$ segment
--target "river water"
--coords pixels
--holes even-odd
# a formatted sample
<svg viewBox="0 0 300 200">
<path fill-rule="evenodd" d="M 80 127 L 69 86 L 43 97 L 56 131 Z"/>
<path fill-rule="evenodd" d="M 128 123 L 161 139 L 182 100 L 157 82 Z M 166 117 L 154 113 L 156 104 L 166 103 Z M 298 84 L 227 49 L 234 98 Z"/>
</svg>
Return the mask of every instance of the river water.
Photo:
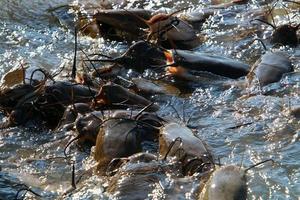
<svg viewBox="0 0 300 200">
<path fill-rule="evenodd" d="M 296 48 L 281 48 L 290 54 L 296 72 L 284 76 L 281 81 L 262 88 L 263 93 L 254 90 L 255 95 L 245 97 L 249 91 L 238 86 L 237 82 L 232 80 L 214 76 L 210 77 L 206 75 L 195 87 L 194 91 L 185 95 L 177 97 L 166 96 L 153 98 L 161 105 L 160 115 L 177 117 L 176 113 L 167 105 L 171 103 L 179 112 L 182 121 L 189 116 L 192 125 L 197 128 L 200 137 L 209 144 L 213 152 L 220 160 L 222 164 L 231 164 L 242 165 L 246 167 L 266 159 L 272 158 L 276 163 L 262 166 L 249 171 L 247 175 L 248 181 L 248 199 L 299 199 L 300 193 L 300 146 L 299 142 L 300 130 L 299 119 L 290 114 L 291 109 L 300 105 L 300 45 Z M 0 130 L 0 199 L 14 199 L 18 190 L 23 187 L 19 183 L 24 183 L 36 192 L 43 195 L 42 199 L 108 199 L 109 195 L 105 192 L 106 182 L 105 178 L 94 175 L 85 175 L 82 184 L 78 186 L 77 190 L 66 196 L 61 196 L 71 185 L 71 167 L 70 162 L 62 158 L 63 150 L 72 133 L 68 132 L 53 132 L 33 125 L 29 127 L 19 127 Z M 52 8 L 68 4 L 83 4 L 87 7 L 103 5 L 109 3 L 102 0 L 87 1 L 59 0 L 46 1 L 42 0 L 0 0 L 0 76 L 14 67 L 22 65 L 45 68 L 52 71 L 58 70 L 61 66 L 71 67 L 74 48 L 74 37 L 72 27 L 73 14 L 65 7 L 54 10 Z M 203 25 L 201 33 L 206 36 L 205 42 L 194 51 L 197 51 L 226 56 L 252 64 L 264 51 L 260 44 L 255 42 L 250 44 L 254 37 L 264 38 L 268 49 L 272 47 L 267 40 L 273 30 L 269 27 L 259 23 L 251 24 L 250 20 L 255 16 L 260 16 L 265 4 L 250 0 L 248 4 L 221 9 L 217 12 Z M 150 0 L 148 1 L 114 1 L 116 7 L 124 7 L 128 8 L 143 7 L 149 9 L 161 9 L 165 10 L 178 9 L 191 5 L 186 12 L 211 5 L 211 1 L 174 1 Z M 126 49 L 126 44 L 105 41 L 101 38 L 93 39 L 81 36 L 79 40 L 79 46 L 89 52 L 105 52 L 114 53 Z M 286 9 L 290 14 L 288 19 L 282 6 L 275 9 L 274 14 L 277 25 L 291 22 L 300 23 L 299 6 L 292 4 L 288 4 Z M 79 174 L 93 166 L 93 161 L 88 152 L 80 151 L 75 146 L 70 149 L 75 161 L 76 173 Z M 40 198 L 27 192 L 25 199 L 38 199 Z M 186 194 L 182 194 L 178 199 L 186 199 L 190 197 Z M 217 4 L 225 1 L 213 2 Z"/>
</svg>

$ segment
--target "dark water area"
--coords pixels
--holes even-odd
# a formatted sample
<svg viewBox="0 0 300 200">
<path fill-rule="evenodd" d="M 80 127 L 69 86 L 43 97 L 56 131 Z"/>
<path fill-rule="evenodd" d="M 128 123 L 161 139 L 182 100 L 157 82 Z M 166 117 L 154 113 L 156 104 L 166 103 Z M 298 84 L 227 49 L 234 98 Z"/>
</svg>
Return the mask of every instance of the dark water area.
<svg viewBox="0 0 300 200">
<path fill-rule="evenodd" d="M 175 96 L 169 95 L 153 96 L 152 100 L 158 103 L 161 108 L 158 112 L 160 116 L 172 117 L 182 122 L 191 117 L 190 125 L 196 128 L 199 136 L 209 145 L 214 155 L 219 158 L 222 164 L 242 165 L 246 167 L 267 159 L 273 159 L 275 163 L 257 167 L 247 173 L 248 200 L 283 199 L 300 199 L 300 142 L 300 120 L 291 114 L 293 109 L 300 106 L 300 45 L 294 48 L 286 46 L 279 49 L 288 53 L 296 72 L 283 75 L 281 81 L 264 86 L 260 91 L 257 87 L 245 88 L 240 86 L 243 79 L 235 80 L 205 73 L 199 75 L 199 81 L 187 94 Z M 54 73 L 65 67 L 64 76 L 70 75 L 74 52 L 74 12 L 67 5 L 79 5 L 83 12 L 91 13 L 91 7 L 106 7 L 110 5 L 115 8 L 142 8 L 155 10 L 172 11 L 191 6 L 181 14 L 190 17 L 198 16 L 201 9 L 215 9 L 220 4 L 229 1 L 184 1 L 180 2 L 171 0 L 128 1 L 114 0 L 108 2 L 101 0 L 76 1 L 70 0 L 55 0 L 51 1 L 35 0 L 0 0 L 0 77 L 13 68 L 23 65 L 32 68 L 44 68 Z M 18 191 L 26 185 L 44 197 L 40 197 L 28 192 L 23 199 L 114 199 L 107 191 L 108 179 L 89 173 L 84 174 L 76 190 L 64 197 L 63 193 L 71 187 L 72 168 L 71 161 L 64 158 L 63 149 L 74 134 L 70 131 L 54 131 L 32 124 L 27 127 L 17 127 L 0 130 L 0 199 L 14 199 Z M 251 65 L 265 52 L 259 42 L 252 43 L 253 38 L 263 38 L 268 50 L 274 46 L 268 40 L 272 32 L 272 28 L 259 22 L 251 22 L 252 18 L 265 16 L 267 2 L 251 0 L 245 5 L 237 5 L 219 9 L 205 21 L 198 33 L 205 37 L 204 42 L 200 45 L 194 51 L 229 57 Z M 88 53 L 105 53 L 113 56 L 123 51 L 128 47 L 128 43 L 105 40 L 101 37 L 95 38 L 79 35 L 78 46 Z M 176 181 L 167 176 L 149 195 L 149 199 L 165 199 L 159 188 L 178 187 L 183 190 L 169 199 L 195 199 L 193 193 L 197 185 L 197 177 Z M 278 4 L 272 12 L 277 25 L 291 22 L 296 24 L 300 24 L 300 5 L 286 2 L 285 7 Z M 96 163 L 88 150 L 79 151 L 74 144 L 69 150 L 75 164 L 76 174 L 87 172 L 94 167 Z M 168 105 L 172 104 L 178 113 Z M 3 113 L 0 119 L 5 120 Z M 129 72 L 129 77 L 135 73 Z"/>
</svg>

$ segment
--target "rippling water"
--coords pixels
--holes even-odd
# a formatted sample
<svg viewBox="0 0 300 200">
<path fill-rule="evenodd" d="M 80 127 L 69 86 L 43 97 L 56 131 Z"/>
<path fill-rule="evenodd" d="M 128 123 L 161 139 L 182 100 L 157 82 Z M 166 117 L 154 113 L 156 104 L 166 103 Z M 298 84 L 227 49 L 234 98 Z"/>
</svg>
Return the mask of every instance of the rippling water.
<svg viewBox="0 0 300 200">
<path fill-rule="evenodd" d="M 269 158 L 275 159 L 275 164 L 256 168 L 248 173 L 249 199 L 297 199 L 300 195 L 300 146 L 299 142 L 300 128 L 299 120 L 290 114 L 290 109 L 300 105 L 299 91 L 300 83 L 300 49 L 299 44 L 297 48 L 284 48 L 290 54 L 297 73 L 288 74 L 279 82 L 270 85 L 262 89 L 267 95 L 258 94 L 245 98 L 247 91 L 237 86 L 234 81 L 221 78 L 205 78 L 191 94 L 180 97 L 155 97 L 162 107 L 161 116 L 177 116 L 167 104 L 172 103 L 182 117 L 191 116 L 191 124 L 197 127 L 199 134 L 210 146 L 216 156 L 220 158 L 221 163 L 230 163 L 247 166 Z M 63 0 L 46 1 L 42 0 L 1 0 L 0 5 L 0 75 L 5 74 L 8 70 L 21 64 L 55 70 L 63 66 L 70 67 L 73 55 L 74 41 L 72 26 L 73 15 L 65 7 L 51 12 L 52 8 L 70 3 L 77 4 L 78 2 Z M 62 158 L 64 148 L 72 133 L 60 132 L 56 133 L 42 129 L 37 130 L 34 126 L 27 128 L 13 128 L 1 130 L 0 141 L 0 199 L 13 199 L 23 183 L 29 186 L 37 192 L 43 195 L 43 199 L 63 199 L 62 193 L 70 187 L 71 179 L 71 166 L 69 162 Z M 268 26 L 258 24 L 251 26 L 249 22 L 253 16 L 260 15 L 263 4 L 251 0 L 247 5 L 236 6 L 220 10 L 205 23 L 201 33 L 205 34 L 207 39 L 203 45 L 199 46 L 198 51 L 227 56 L 252 64 L 264 51 L 258 43 L 249 44 L 255 36 L 266 38 L 270 36 L 272 30 Z M 69 199 L 98 199 L 109 198 L 105 192 L 106 183 L 104 178 L 87 174 L 75 192 L 68 196 Z M 190 5 L 194 5 L 187 12 L 210 4 L 209 1 L 188 1 L 181 2 L 152 0 L 154 1 L 130 1 L 122 5 L 128 8 L 137 7 L 156 9 L 163 7 L 167 10 L 174 7 L 181 8 Z M 93 39 L 86 37 L 81 37 L 79 41 L 81 48 L 93 52 L 108 50 L 113 53 L 124 49 L 124 44 L 106 42 L 101 39 Z M 78 151 L 76 147 L 72 147 L 69 151 L 73 152 L 77 175 L 93 166 L 93 160 L 89 157 L 89 153 Z M 299 13 L 299 6 L 290 5 L 288 10 L 292 13 L 290 17 L 292 21 L 299 23 L 300 19 L 292 16 Z M 287 23 L 288 19 L 278 8 L 275 20 L 279 23 Z M 105 4 L 104 1 L 91 1 L 84 2 L 87 6 Z M 37 198 L 28 193 L 26 199 Z M 117 7 L 121 5 L 122 1 L 114 1 Z M 181 199 L 188 198 L 183 193 Z M 271 48 L 271 44 L 267 43 L 267 48 Z"/>
</svg>

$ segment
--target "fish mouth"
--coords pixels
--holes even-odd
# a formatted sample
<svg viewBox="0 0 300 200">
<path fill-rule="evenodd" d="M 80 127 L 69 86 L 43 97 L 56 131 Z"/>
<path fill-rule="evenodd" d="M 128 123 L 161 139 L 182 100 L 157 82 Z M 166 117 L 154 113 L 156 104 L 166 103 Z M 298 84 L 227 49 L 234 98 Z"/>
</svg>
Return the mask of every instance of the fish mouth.
<svg viewBox="0 0 300 200">
<path fill-rule="evenodd" d="M 186 69 L 181 66 L 177 66 L 174 61 L 174 55 L 172 51 L 171 50 L 168 50 L 164 51 L 164 53 L 166 61 L 166 65 L 169 67 L 166 67 L 166 71 L 167 75 L 170 75 L 179 76 L 184 74 L 188 71 Z"/>
</svg>

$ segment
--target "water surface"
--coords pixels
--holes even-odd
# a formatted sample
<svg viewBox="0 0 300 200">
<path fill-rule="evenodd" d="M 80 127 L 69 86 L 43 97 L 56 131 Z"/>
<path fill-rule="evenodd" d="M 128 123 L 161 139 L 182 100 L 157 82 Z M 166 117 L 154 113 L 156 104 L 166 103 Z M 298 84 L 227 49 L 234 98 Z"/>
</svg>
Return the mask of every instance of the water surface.
<svg viewBox="0 0 300 200">
<path fill-rule="evenodd" d="M 232 80 L 221 78 L 203 78 L 192 93 L 179 97 L 164 96 L 154 98 L 162 107 L 159 115 L 177 117 L 176 113 L 167 105 L 171 102 L 178 111 L 182 121 L 188 116 L 192 117 L 191 124 L 197 128 L 199 135 L 210 145 L 213 152 L 224 164 L 234 164 L 248 166 L 263 160 L 271 158 L 275 160 L 275 164 L 256 168 L 250 171 L 248 175 L 248 199 L 297 199 L 300 195 L 300 163 L 299 146 L 300 125 L 299 120 L 290 114 L 290 108 L 300 105 L 299 91 L 300 83 L 300 46 L 296 48 L 281 48 L 290 54 L 297 73 L 286 74 L 280 82 L 268 85 L 262 90 L 268 95 L 263 95 L 256 91 L 254 95 L 244 98 L 250 92 L 239 87 Z M 74 49 L 73 20 L 74 16 L 70 10 L 65 7 L 52 11 L 55 7 L 72 3 L 76 5 L 82 1 L 64 0 L 43 1 L 39 0 L 1 0 L 0 5 L 0 73 L 2 75 L 12 68 L 22 65 L 45 68 L 52 71 L 58 70 L 61 66 L 71 67 Z M 70 161 L 63 158 L 63 149 L 71 136 L 72 132 L 55 132 L 33 126 L 25 128 L 24 127 L 1 130 L 0 141 L 0 199 L 13 199 L 23 183 L 30 187 L 35 191 L 43 195 L 43 199 L 64 199 L 62 193 L 70 187 L 71 179 L 71 168 Z M 196 51 L 226 56 L 252 64 L 264 51 L 260 44 L 250 42 L 256 37 L 264 38 L 268 49 L 272 47 L 267 40 L 273 30 L 269 27 L 258 23 L 251 24 L 250 20 L 255 16 L 261 16 L 265 7 L 257 1 L 249 1 L 248 5 L 235 6 L 220 10 L 203 25 L 201 32 L 207 39 Z M 158 9 L 172 10 L 192 5 L 186 12 L 210 6 L 210 1 L 186 1 L 182 2 L 151 0 L 147 1 L 132 1 L 125 3 L 121 1 L 115 1 L 115 7 Z M 107 183 L 105 178 L 87 173 L 76 191 L 66 197 L 70 199 L 104 199 L 109 197 L 105 190 Z M 101 38 L 93 39 L 86 37 L 79 37 L 79 46 L 88 52 L 108 52 L 112 54 L 124 50 L 128 45 L 120 43 L 105 41 Z M 79 174 L 92 167 L 94 163 L 88 152 L 80 151 L 74 146 L 69 149 L 76 164 L 76 173 Z M 280 12 L 278 7 L 274 12 L 276 24 L 289 23 L 285 12 Z M 293 16 L 299 12 L 299 6 L 289 4 L 287 10 L 290 14 L 291 21 L 299 23 L 300 19 Z M 102 5 L 107 5 L 105 1 L 91 1 L 85 2 L 86 7 Z M 25 199 L 39 198 L 27 192 Z M 190 196 L 183 193 L 179 198 L 186 199 Z M 213 2 L 217 4 L 222 2 Z"/>
</svg>

